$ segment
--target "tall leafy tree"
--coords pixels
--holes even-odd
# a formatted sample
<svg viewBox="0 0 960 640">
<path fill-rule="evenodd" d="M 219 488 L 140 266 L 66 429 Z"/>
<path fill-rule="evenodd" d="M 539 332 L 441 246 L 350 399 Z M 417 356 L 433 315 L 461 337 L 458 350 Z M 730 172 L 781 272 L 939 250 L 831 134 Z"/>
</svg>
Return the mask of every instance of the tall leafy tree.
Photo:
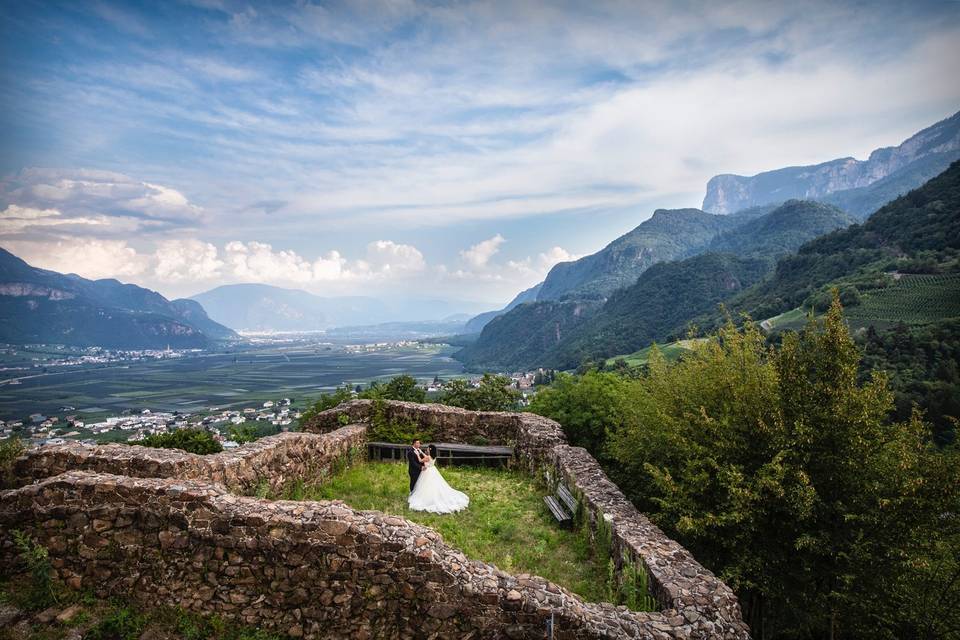
<svg viewBox="0 0 960 640">
<path fill-rule="evenodd" d="M 943 461 L 954 453 L 935 450 L 919 414 L 901 422 L 888 419 L 894 400 L 881 373 L 864 382 L 858 380 L 859 353 L 844 322 L 838 298 L 824 319 L 784 338 L 780 347 L 769 347 L 760 331 L 749 323 L 740 331 L 730 324 L 675 364 L 654 353 L 648 372 L 631 387 L 632 412 L 611 434 L 609 449 L 621 474 L 637 478 L 629 489 L 635 501 L 737 590 L 756 637 L 812 638 L 909 637 L 939 634 L 957 625 L 958 616 L 950 601 L 956 575 L 957 487 L 960 483 L 957 467 Z M 926 608 L 921 616 L 913 609 L 920 601 Z"/>
</svg>

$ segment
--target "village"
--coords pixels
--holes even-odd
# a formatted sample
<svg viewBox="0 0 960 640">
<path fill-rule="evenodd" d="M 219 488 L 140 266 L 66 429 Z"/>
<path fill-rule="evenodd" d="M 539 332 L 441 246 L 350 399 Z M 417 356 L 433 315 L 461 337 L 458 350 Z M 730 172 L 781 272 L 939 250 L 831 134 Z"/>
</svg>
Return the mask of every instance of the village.
<svg viewBox="0 0 960 640">
<path fill-rule="evenodd" d="M 269 399 L 260 405 L 235 409 L 210 408 L 204 412 L 191 413 L 154 411 L 150 409 L 123 412 L 121 416 L 111 416 L 97 422 L 87 423 L 77 414 L 69 414 L 62 417 L 33 413 L 25 420 L 0 421 L 0 439 L 19 437 L 27 447 L 62 444 L 69 440 L 77 440 L 90 445 L 106 441 L 135 443 L 149 436 L 187 428 L 201 428 L 209 431 L 224 448 L 239 446 L 229 436 L 230 428 L 250 422 L 262 425 L 266 430 L 287 431 L 302 414 L 299 410 L 292 408 L 292 402 L 288 397 L 274 401 Z M 63 406 L 60 411 L 74 411 L 75 407 Z"/>
<path fill-rule="evenodd" d="M 72 406 L 66 405 L 59 408 L 58 415 L 31 414 L 22 419 L 0 420 L 0 440 L 16 436 L 29 448 L 41 446 L 62 444 L 69 440 L 76 440 L 91 445 L 109 442 L 125 442 L 134 444 L 151 435 L 161 434 L 185 428 L 206 429 L 225 449 L 239 446 L 230 437 L 230 428 L 249 423 L 258 426 L 261 433 L 295 430 L 302 412 L 289 397 L 273 400 L 267 400 L 256 406 L 233 408 L 210 407 L 203 411 L 193 412 L 161 411 L 148 408 L 124 410 L 121 415 L 98 418 L 97 422 L 89 422 Z M 535 391 L 535 386 L 542 384 L 548 372 L 541 370 L 527 372 L 516 372 L 509 375 L 510 383 L 520 394 L 518 400 L 520 407 L 527 406 Z M 434 399 L 442 395 L 449 380 L 435 378 L 421 383 L 429 398 Z M 472 388 L 480 387 L 481 377 L 474 376 L 467 380 Z M 354 398 L 362 390 L 362 386 L 344 383 L 351 389 Z"/>
</svg>

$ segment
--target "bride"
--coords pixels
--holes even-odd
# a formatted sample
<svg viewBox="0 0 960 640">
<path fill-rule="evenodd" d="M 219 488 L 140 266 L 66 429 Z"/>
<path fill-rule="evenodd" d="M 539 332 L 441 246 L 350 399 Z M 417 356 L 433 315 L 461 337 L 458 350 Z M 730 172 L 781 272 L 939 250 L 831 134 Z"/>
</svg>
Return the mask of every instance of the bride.
<svg viewBox="0 0 960 640">
<path fill-rule="evenodd" d="M 416 454 L 424 462 L 424 467 L 408 500 L 409 509 L 416 511 L 426 511 L 434 513 L 450 513 L 462 510 L 469 505 L 469 497 L 465 494 L 452 488 L 444 479 L 435 465 L 435 460 L 437 452 L 436 446 L 431 444 L 429 448 L 429 454 Z"/>
</svg>

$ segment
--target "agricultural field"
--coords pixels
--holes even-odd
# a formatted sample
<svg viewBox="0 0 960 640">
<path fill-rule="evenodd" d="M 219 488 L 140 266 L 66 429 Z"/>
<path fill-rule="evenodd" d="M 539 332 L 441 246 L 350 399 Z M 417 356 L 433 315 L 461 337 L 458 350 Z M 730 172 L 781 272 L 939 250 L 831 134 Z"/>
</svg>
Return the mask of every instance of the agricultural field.
<svg viewBox="0 0 960 640">
<path fill-rule="evenodd" d="M 864 293 L 860 304 L 846 309 L 846 316 L 856 324 L 864 325 L 876 322 L 918 324 L 922 324 L 954 317 L 960 317 L 960 274 L 946 274 L 916 275 L 902 274 L 889 286 Z"/>
<path fill-rule="evenodd" d="M 872 326 L 878 329 L 887 329 L 902 322 L 906 324 L 926 324 L 960 316 L 960 274 L 899 274 L 894 277 L 886 276 L 889 280 L 887 286 L 868 289 L 861 293 L 859 303 L 846 306 L 844 310 L 845 316 L 853 329 Z M 760 322 L 765 331 L 799 330 L 807 323 L 809 311 L 803 308 L 797 308 Z"/>
<path fill-rule="evenodd" d="M 668 361 L 672 361 L 678 359 L 682 355 L 690 350 L 693 345 L 702 339 L 687 339 L 656 346 Z M 617 360 L 621 359 L 625 360 L 628 366 L 634 367 L 643 366 L 648 363 L 653 346 L 653 345 L 630 354 L 620 355 L 607 359 L 606 364 L 610 366 L 614 365 Z"/>
<path fill-rule="evenodd" d="M 199 412 L 214 406 L 224 409 L 258 405 L 264 401 L 287 397 L 295 400 L 295 406 L 304 407 L 321 393 L 345 383 L 365 385 L 373 380 L 384 380 L 404 372 L 421 379 L 453 376 L 462 373 L 462 366 L 449 356 L 455 349 L 442 345 L 415 345 L 374 347 L 358 350 L 336 345 L 300 342 L 294 344 L 255 346 L 224 352 L 207 352 L 175 359 L 90 366 L 52 367 L 45 371 L 7 372 L 0 387 L 0 419 L 22 419 L 30 413 L 62 414 L 61 407 L 72 407 L 89 422 L 107 415 L 117 415 L 124 409 Z"/>
</svg>

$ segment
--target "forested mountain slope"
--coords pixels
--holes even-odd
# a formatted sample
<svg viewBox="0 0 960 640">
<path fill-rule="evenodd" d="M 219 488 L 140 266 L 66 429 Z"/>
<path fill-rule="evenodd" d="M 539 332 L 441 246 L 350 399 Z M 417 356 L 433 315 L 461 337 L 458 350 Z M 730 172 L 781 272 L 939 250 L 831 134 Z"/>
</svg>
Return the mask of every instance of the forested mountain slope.
<svg viewBox="0 0 960 640">
<path fill-rule="evenodd" d="M 528 366 L 573 367 L 585 358 L 593 359 L 633 351 L 680 328 L 693 317 L 709 310 L 719 302 L 759 281 L 773 265 L 772 257 L 794 249 L 810 238 L 848 224 L 851 218 L 834 207 L 805 201 L 791 201 L 771 210 L 755 209 L 729 218 L 734 229 L 715 237 L 707 247 L 725 249 L 727 254 L 709 253 L 678 261 L 660 262 L 643 271 L 634 283 L 615 292 L 605 304 L 570 306 L 547 305 L 543 301 L 522 305 L 488 325 L 476 342 L 458 353 L 457 357 L 472 367 L 522 368 Z M 513 352 L 524 355 L 510 359 Z M 552 330 L 561 325 L 563 331 Z"/>
<path fill-rule="evenodd" d="M 616 239 L 598 252 L 575 261 L 556 264 L 548 274 L 538 295 L 538 300 L 581 299 L 602 299 L 621 287 L 632 284 L 643 271 L 659 262 L 687 257 L 703 250 L 716 236 L 741 224 L 743 219 L 712 215 L 696 209 L 662 210 L 654 211 L 653 216 L 628 233 Z"/>
</svg>

